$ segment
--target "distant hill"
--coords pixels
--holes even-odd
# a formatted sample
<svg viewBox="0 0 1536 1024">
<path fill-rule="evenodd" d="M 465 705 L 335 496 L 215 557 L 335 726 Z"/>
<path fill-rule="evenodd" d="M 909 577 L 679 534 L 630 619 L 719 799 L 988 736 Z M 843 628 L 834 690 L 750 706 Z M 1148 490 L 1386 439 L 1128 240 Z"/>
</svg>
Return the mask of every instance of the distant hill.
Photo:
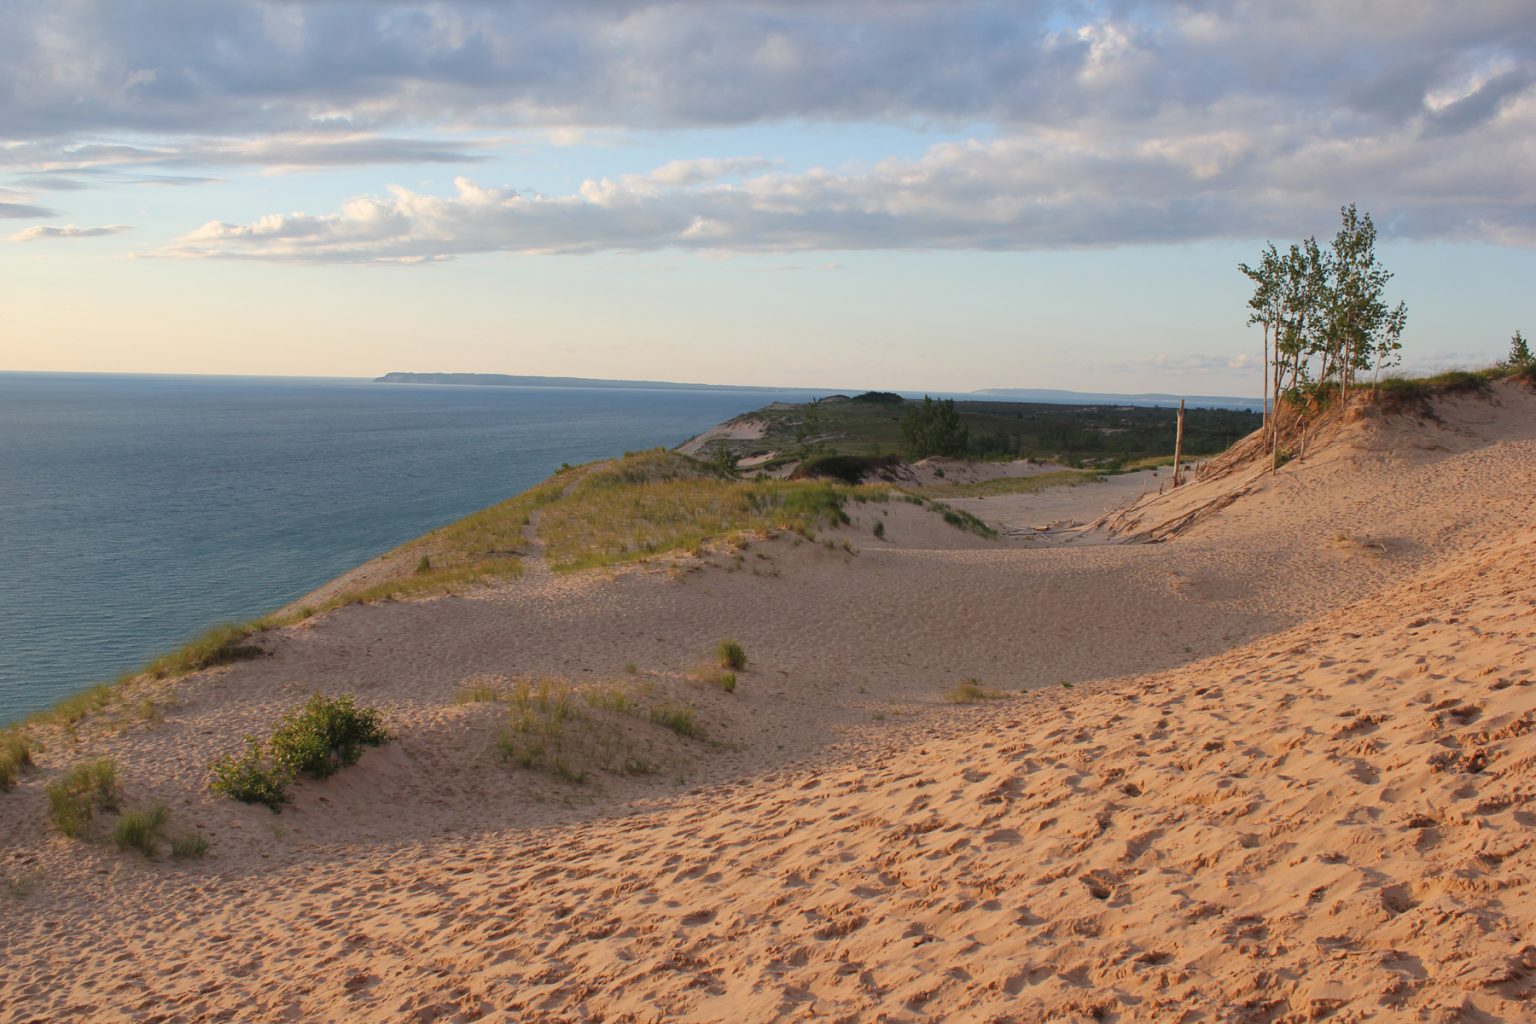
<svg viewBox="0 0 1536 1024">
<path fill-rule="evenodd" d="M 827 389 L 817 389 L 788 387 L 723 385 L 657 381 L 640 381 L 551 376 L 515 375 L 480 373 L 433 373 L 391 372 L 374 380 L 384 383 L 494 386 L 683 390 L 736 391 L 761 391 L 825 393 Z"/>
<path fill-rule="evenodd" d="M 421 373 L 396 371 L 374 379 L 381 383 L 455 385 L 722 391 L 772 391 L 821 396 L 857 393 L 863 389 L 844 389 L 688 383 L 679 382 L 479 373 Z M 1008 401 L 1077 405 L 1113 405 L 1147 407 L 1173 407 L 1183 397 L 1189 407 L 1255 411 L 1263 408 L 1259 398 L 1146 394 L 1085 393 L 1058 389 L 1029 389 L 989 388 L 974 392 L 928 391 L 935 397 L 964 398 L 977 395 Z M 901 391 L 905 397 L 922 397 L 923 391 Z"/>
<path fill-rule="evenodd" d="M 1150 393 L 1142 394 L 1088 393 L 1055 389 L 1023 388 L 987 388 L 975 393 L 1011 400 L 1059 404 L 1108 404 L 1153 407 L 1177 406 L 1182 397 L 1188 407 L 1260 411 L 1263 406 L 1262 399 L 1225 396 L 1197 396 Z"/>
</svg>

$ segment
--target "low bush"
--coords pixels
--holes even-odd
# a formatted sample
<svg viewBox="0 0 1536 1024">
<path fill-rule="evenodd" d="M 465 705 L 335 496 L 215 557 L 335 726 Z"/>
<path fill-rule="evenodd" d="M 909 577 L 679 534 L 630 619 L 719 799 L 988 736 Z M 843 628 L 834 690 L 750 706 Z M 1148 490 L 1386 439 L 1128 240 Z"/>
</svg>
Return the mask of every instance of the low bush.
<svg viewBox="0 0 1536 1024">
<path fill-rule="evenodd" d="M 341 768 L 357 763 L 365 746 L 378 746 L 390 740 L 377 710 L 357 707 L 351 695 L 328 698 L 315 694 L 304 706 L 286 715 L 270 739 L 270 749 L 274 765 L 292 775 L 305 774 L 318 779 L 329 777 Z"/>
<path fill-rule="evenodd" d="M 110 760 L 98 760 L 77 765 L 66 773 L 62 778 L 46 787 L 51 822 L 63 835 L 73 838 L 81 836 L 89 825 L 95 811 L 115 808 L 117 795 L 116 764 Z"/>
<path fill-rule="evenodd" d="M 869 478 L 884 472 L 892 472 L 906 464 L 899 455 L 866 456 L 839 454 L 813 456 L 801 463 L 790 476 L 791 480 L 826 478 L 838 480 L 850 485 L 857 485 Z"/>
<path fill-rule="evenodd" d="M 292 777 L 277 767 L 268 765 L 262 743 L 252 736 L 246 736 L 246 752 L 236 755 L 229 755 L 214 761 L 210 767 L 211 777 L 209 787 L 211 791 L 244 803 L 265 805 L 275 813 L 290 799 L 286 789 Z"/>
<path fill-rule="evenodd" d="M 119 850 L 138 849 L 145 857 L 152 857 L 156 850 L 160 834 L 169 816 L 167 808 L 160 803 L 146 810 L 136 809 L 125 811 L 117 821 L 113 834 L 113 841 Z"/>
<path fill-rule="evenodd" d="M 737 677 L 735 671 L 725 670 L 720 673 L 712 681 L 713 685 L 728 693 L 733 693 L 736 687 L 737 681 Z"/>
<path fill-rule="evenodd" d="M 715 652 L 718 664 L 721 668 L 736 671 L 745 670 L 748 660 L 742 645 L 736 639 L 723 639 L 717 644 Z"/>
</svg>

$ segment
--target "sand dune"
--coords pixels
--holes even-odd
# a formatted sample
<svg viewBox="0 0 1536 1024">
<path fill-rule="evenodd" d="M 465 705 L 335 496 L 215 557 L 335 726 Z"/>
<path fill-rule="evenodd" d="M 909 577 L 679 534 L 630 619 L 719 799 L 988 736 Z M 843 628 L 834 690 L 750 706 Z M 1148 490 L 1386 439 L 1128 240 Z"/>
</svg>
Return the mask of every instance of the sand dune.
<svg viewBox="0 0 1536 1024">
<path fill-rule="evenodd" d="M 730 557 L 558 576 L 536 566 L 522 579 L 455 598 L 344 608 L 270 638 L 271 656 L 179 682 L 163 723 L 55 737 L 17 790 L 0 796 L 4 875 L 0 1020 L 978 1020 L 1531 1020 L 1536 978 L 1531 796 L 1536 787 L 1535 398 L 1510 384 L 1488 398 L 1442 400 L 1429 420 L 1410 412 L 1339 418 L 1276 475 L 1235 463 L 1100 525 L 1099 542 L 1182 524 L 1164 543 L 998 544 L 955 531 L 911 505 L 861 506 L 842 535 L 857 552 L 779 539 Z M 696 703 L 709 740 L 635 732 L 661 771 L 574 784 L 499 763 L 492 750 L 499 708 L 453 701 L 468 679 L 554 675 L 578 685 L 640 685 Z M 215 798 L 204 789 L 207 762 L 317 688 L 382 706 L 398 739 L 325 783 L 305 783 L 282 816 Z M 161 801 L 213 839 L 205 861 L 155 862 L 48 835 L 40 788 L 61 767 L 89 756 L 115 757 L 129 803 Z M 694 679 L 712 642 L 738 636 L 753 660 L 732 694 Z M 962 708 L 941 696 L 965 676 L 1007 696 Z"/>
</svg>

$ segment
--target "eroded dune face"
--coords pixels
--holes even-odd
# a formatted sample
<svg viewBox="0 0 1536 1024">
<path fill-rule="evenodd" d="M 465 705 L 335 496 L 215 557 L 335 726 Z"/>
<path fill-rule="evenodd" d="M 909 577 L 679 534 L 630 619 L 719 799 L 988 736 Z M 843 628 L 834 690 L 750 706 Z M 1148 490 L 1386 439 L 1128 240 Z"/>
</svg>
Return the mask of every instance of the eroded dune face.
<svg viewBox="0 0 1536 1024">
<path fill-rule="evenodd" d="M 4 1019 L 833 1020 L 1523 1020 L 1536 999 L 1536 807 L 1536 524 L 1536 420 L 1529 396 L 1508 389 L 1495 405 L 1455 400 L 1433 421 L 1346 423 L 1309 455 L 1166 543 L 1038 550 L 965 544 L 948 548 L 920 519 L 887 518 L 889 543 L 860 540 L 857 556 L 815 545 L 768 547 L 757 569 L 540 575 L 474 597 L 341 610 L 280 640 L 272 657 L 186 683 L 162 725 L 58 740 L 0 805 L 6 876 L 0 1014 Z M 669 738 L 663 776 L 571 784 L 497 763 L 489 747 L 499 709 L 451 702 L 464 679 L 491 672 L 610 679 L 628 658 L 659 686 L 688 687 L 717 745 Z M 283 816 L 214 799 L 200 788 L 207 758 L 317 686 L 348 690 L 387 709 L 397 740 L 326 783 L 308 784 Z M 62 764 L 104 754 L 120 761 L 129 798 L 160 800 L 213 835 L 205 861 L 152 863 L 45 833 L 39 788 Z M 685 679 L 711 641 L 737 633 L 754 659 L 732 694 Z M 940 693 L 970 674 L 992 689 L 1030 692 L 966 707 L 943 704 Z"/>
</svg>

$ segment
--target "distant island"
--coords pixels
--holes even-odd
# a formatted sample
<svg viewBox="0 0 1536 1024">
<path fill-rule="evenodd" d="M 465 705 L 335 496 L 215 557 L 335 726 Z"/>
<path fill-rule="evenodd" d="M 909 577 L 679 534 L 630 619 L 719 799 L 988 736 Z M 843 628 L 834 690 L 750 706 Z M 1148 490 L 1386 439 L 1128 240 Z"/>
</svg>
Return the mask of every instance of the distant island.
<svg viewBox="0 0 1536 1024">
<path fill-rule="evenodd" d="M 853 394 L 864 389 L 842 389 L 688 383 L 679 382 L 479 373 L 421 373 L 396 371 L 374 379 L 379 383 L 451 385 L 717 391 L 774 391 L 812 395 Z M 1176 406 L 1182 397 L 1190 407 L 1255 411 L 1263 406 L 1259 398 L 1211 396 L 1182 396 L 1167 394 L 1140 394 L 1088 393 L 1057 389 L 988 388 L 973 392 L 930 392 L 936 396 L 970 394 L 986 395 L 1010 401 L 1079 405 L 1098 404 L 1162 407 Z M 907 397 L 921 397 L 922 392 L 900 392 Z"/>
</svg>

